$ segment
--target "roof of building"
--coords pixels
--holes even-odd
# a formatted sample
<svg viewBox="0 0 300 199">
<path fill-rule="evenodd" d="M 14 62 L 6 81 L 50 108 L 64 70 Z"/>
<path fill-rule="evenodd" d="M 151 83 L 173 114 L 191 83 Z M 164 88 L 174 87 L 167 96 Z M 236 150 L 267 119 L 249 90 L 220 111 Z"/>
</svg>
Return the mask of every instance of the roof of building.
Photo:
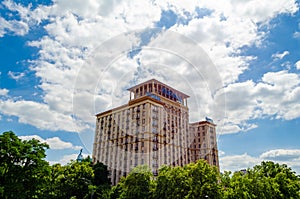
<svg viewBox="0 0 300 199">
<path fill-rule="evenodd" d="M 204 120 L 206 121 L 201 121 L 190 123 L 189 125 L 195 126 L 198 125 L 211 124 L 209 125 L 218 126 L 216 124 L 209 121 L 208 121 Z"/>
<path fill-rule="evenodd" d="M 161 85 L 164 86 L 164 87 L 174 91 L 177 93 L 178 93 L 184 98 L 189 98 L 190 96 L 167 85 L 155 79 L 151 79 L 149 80 L 148 80 L 139 84 L 136 85 L 132 87 L 127 89 L 128 91 L 132 91 L 132 92 L 137 88 L 138 88 L 143 85 L 150 83 L 156 83 Z"/>
</svg>

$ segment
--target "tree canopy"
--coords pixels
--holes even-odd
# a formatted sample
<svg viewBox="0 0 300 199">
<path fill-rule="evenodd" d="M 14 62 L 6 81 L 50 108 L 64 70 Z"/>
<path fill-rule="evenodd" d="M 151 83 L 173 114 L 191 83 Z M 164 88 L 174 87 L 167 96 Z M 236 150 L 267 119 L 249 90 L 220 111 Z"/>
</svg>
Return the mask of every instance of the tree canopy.
<svg viewBox="0 0 300 199">
<path fill-rule="evenodd" d="M 35 139 L 29 140 L 21 140 L 12 132 L 5 132 L 0 135 L 0 198 L 10 199 L 11 198 L 21 199 L 34 198 L 60 199 L 71 198 L 83 198 L 130 199 L 142 198 L 157 199 L 210 199 L 214 198 L 219 199 L 283 199 L 287 198 L 300 199 L 300 178 L 288 165 L 275 163 L 270 161 L 262 163 L 246 170 L 234 172 L 226 171 L 220 174 L 217 168 L 208 164 L 203 160 L 188 164 L 182 167 L 164 166 L 160 168 L 157 176 L 154 176 L 148 166 L 144 165 L 138 166 L 131 171 L 128 176 L 121 178 L 120 182 L 115 186 L 110 185 L 109 173 L 107 166 L 99 162 L 92 165 L 89 156 L 81 161 L 72 161 L 65 165 L 58 164 L 50 165 L 45 159 L 46 151 L 50 146 Z"/>
<path fill-rule="evenodd" d="M 44 175 L 46 175 L 50 172 L 48 162 L 43 159 L 46 157 L 45 151 L 50 147 L 46 144 L 42 143 L 35 139 L 29 140 L 22 140 L 17 137 L 13 132 L 4 132 L 0 137 L 0 195 L 4 198 L 34 198 L 38 196 L 41 187 L 44 183 Z"/>
<path fill-rule="evenodd" d="M 12 132 L 5 132 L 0 135 L 0 198 L 14 199 L 37 198 L 45 198 L 49 199 L 54 198 L 56 199 L 75 198 L 102 198 L 102 194 L 106 192 L 110 188 L 107 167 L 101 163 L 93 165 L 92 164 L 89 157 L 80 162 L 72 161 L 66 165 L 55 164 L 51 166 L 45 159 L 46 155 L 46 150 L 50 146 L 35 139 L 29 140 L 21 140 Z"/>
<path fill-rule="evenodd" d="M 120 198 L 124 199 L 135 198 L 166 199 L 183 199 L 214 198 L 218 199 L 222 198 L 227 199 L 283 199 L 287 198 L 300 199 L 300 177 L 285 164 L 281 165 L 270 161 L 262 163 L 244 171 L 238 171 L 233 173 L 225 171 L 222 175 L 218 172 L 217 168 L 209 165 L 203 160 L 200 160 L 195 163 L 191 163 L 181 167 L 162 166 L 157 177 L 153 176 L 147 167 L 139 167 L 134 170 L 127 177 L 122 179 L 116 186 L 112 187 L 110 198 L 113 199 Z"/>
<path fill-rule="evenodd" d="M 222 175 L 222 183 L 224 190 L 224 199 L 230 199 L 238 198 L 245 199 L 251 198 L 270 199 L 298 198 L 300 198 L 300 179 L 298 175 L 284 164 L 280 165 L 280 164 L 268 161 L 255 166 L 253 169 L 248 169 L 244 172 L 236 172 L 230 177 L 231 172 L 227 172 Z"/>
</svg>

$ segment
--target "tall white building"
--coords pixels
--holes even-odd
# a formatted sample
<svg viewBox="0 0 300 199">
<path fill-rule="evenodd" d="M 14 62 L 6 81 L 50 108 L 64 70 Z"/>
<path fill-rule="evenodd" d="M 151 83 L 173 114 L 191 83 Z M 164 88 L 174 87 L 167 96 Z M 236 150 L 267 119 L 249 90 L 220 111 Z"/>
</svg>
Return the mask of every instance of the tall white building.
<svg viewBox="0 0 300 199">
<path fill-rule="evenodd" d="M 189 96 L 173 88 L 154 79 L 152 79 L 128 89 L 130 93 L 128 104 L 97 114 L 96 127 L 93 151 L 93 162 L 102 162 L 107 165 L 110 171 L 110 177 L 113 184 L 117 184 L 121 176 L 126 176 L 132 168 L 138 165 L 146 164 L 151 168 L 154 175 L 156 176 L 161 165 L 168 165 L 181 166 L 200 159 L 206 159 L 209 164 L 219 166 L 216 138 L 215 124 L 210 120 L 189 124 L 189 112 L 187 104 L 187 99 Z"/>
</svg>

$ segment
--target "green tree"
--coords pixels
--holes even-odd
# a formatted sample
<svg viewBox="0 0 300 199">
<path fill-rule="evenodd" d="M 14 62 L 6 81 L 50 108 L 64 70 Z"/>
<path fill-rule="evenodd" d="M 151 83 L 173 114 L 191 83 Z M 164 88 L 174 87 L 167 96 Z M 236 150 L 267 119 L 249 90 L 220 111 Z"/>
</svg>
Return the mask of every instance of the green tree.
<svg viewBox="0 0 300 199">
<path fill-rule="evenodd" d="M 230 178 L 230 174 L 226 173 L 222 175 L 221 180 L 224 190 L 224 199 L 232 199 L 236 198 L 247 199 L 253 198 L 266 199 L 300 198 L 300 180 L 298 175 L 285 165 L 281 165 L 270 161 L 268 162 L 262 162 L 261 165 L 256 165 L 253 169 L 249 169 L 245 172 L 235 172 Z"/>
<path fill-rule="evenodd" d="M 182 167 L 176 167 L 164 166 L 159 170 L 159 174 L 156 181 L 156 188 L 154 192 L 154 198 L 174 199 L 191 198 L 196 198 L 194 199 L 203 198 L 221 198 L 221 189 L 218 183 L 219 177 L 218 172 L 216 168 L 209 165 L 203 160 L 200 160 L 195 163 L 191 163 Z"/>
<path fill-rule="evenodd" d="M 45 177 L 49 172 L 49 163 L 43 159 L 46 157 L 45 150 L 49 148 L 48 144 L 40 143 L 37 139 L 27 140 L 22 140 L 17 137 L 14 133 L 10 131 L 11 132 L 4 132 L 0 137 L 0 196 L 3 198 L 38 198 L 43 189 L 45 181 Z"/>
<path fill-rule="evenodd" d="M 126 178 L 121 178 L 120 182 L 114 187 L 112 189 L 111 198 L 114 199 L 120 198 L 121 199 L 129 199 L 146 198 L 150 198 L 153 185 L 152 184 L 153 175 L 147 165 L 142 165 L 134 168 Z"/>
<path fill-rule="evenodd" d="M 109 177 L 108 178 L 109 174 L 107 167 L 107 166 L 100 162 L 98 162 L 92 166 L 94 173 L 93 185 L 95 186 L 95 189 L 93 194 L 94 198 L 104 198 L 106 194 L 110 191 L 111 185 L 111 183 Z"/>
<path fill-rule="evenodd" d="M 51 176 L 49 180 L 48 189 L 45 193 L 46 198 L 61 198 L 61 199 L 74 197 L 77 198 L 90 198 L 94 191 L 95 187 L 92 182 L 94 175 L 92 167 L 89 162 L 85 161 L 81 162 L 71 161 L 68 165 L 62 166 L 59 164 L 52 165 L 51 170 Z"/>
<path fill-rule="evenodd" d="M 261 165 L 256 165 L 253 169 L 254 173 L 257 173 L 258 179 L 262 178 L 266 179 L 265 183 L 267 183 L 271 189 L 272 192 L 274 196 L 274 198 L 300 198 L 300 177 L 296 175 L 296 173 L 290 168 L 285 164 L 280 165 L 280 164 L 269 161 L 265 162 L 262 162 Z"/>
<path fill-rule="evenodd" d="M 183 198 L 188 194 L 189 186 L 190 183 L 188 178 L 188 174 L 184 168 L 177 166 L 178 167 L 164 166 L 159 170 L 158 178 L 157 176 L 156 183 L 156 188 L 154 192 L 153 197 L 159 199 L 159 198 L 170 199 L 179 199 Z"/>
<path fill-rule="evenodd" d="M 212 199 L 214 198 L 219 199 L 221 196 L 221 187 L 219 183 L 219 172 L 217 168 L 208 164 L 208 163 L 203 160 L 199 160 L 195 163 L 191 163 L 186 165 L 184 168 L 187 172 L 189 180 L 189 189 L 188 194 L 185 198 L 192 198 L 196 199 L 201 198 L 208 198 Z"/>
</svg>

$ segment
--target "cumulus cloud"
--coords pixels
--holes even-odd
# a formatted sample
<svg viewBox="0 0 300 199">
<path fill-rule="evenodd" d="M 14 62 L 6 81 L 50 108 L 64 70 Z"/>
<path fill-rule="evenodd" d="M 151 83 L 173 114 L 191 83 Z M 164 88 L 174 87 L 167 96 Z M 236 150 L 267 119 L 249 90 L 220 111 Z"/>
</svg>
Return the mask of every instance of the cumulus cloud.
<svg viewBox="0 0 300 199">
<path fill-rule="evenodd" d="M 224 156 L 225 154 L 225 152 L 221 150 L 218 151 L 219 156 Z"/>
<path fill-rule="evenodd" d="M 57 130 L 61 130 L 73 132 L 79 132 L 83 129 L 89 128 L 85 124 L 81 124 L 76 121 L 71 115 L 66 115 L 49 109 L 49 106 L 37 102 L 21 100 L 22 101 L 13 101 L 9 99 L 4 101 L 0 99 L 0 113 L 11 116 L 15 116 L 19 118 L 18 120 L 20 123 L 29 124 L 37 127 L 37 128 L 56 131 Z"/>
<path fill-rule="evenodd" d="M 241 49 L 246 46 L 260 45 L 267 33 L 260 29 L 258 24 L 266 24 L 273 18 L 280 14 L 294 14 L 298 8 L 294 0 L 279 0 L 271 4 L 266 1 L 247 1 L 242 3 L 234 1 L 227 1 L 217 2 L 210 1 L 183 3 L 171 0 L 166 2 L 152 1 L 98 1 L 94 0 L 69 2 L 65 0 L 57 0 L 50 6 L 26 7 L 8 0 L 2 3 L 9 11 L 18 13 L 20 20 L 15 22 L 2 18 L 4 28 L 0 29 L 0 35 L 3 36 L 9 30 L 18 34 L 26 34 L 31 27 L 42 25 L 47 34 L 42 37 L 27 44 L 39 49 L 39 59 L 30 61 L 31 69 L 40 81 L 39 87 L 43 92 L 43 103 L 24 101 L 0 101 L 1 113 L 19 117 L 19 121 L 36 126 L 40 129 L 74 131 L 74 126 L 80 132 L 94 123 L 94 114 L 125 103 L 128 99 L 126 88 L 140 82 L 154 77 L 177 88 L 190 94 L 192 99 L 189 103 L 191 111 L 191 120 L 198 120 L 207 115 L 212 116 L 218 122 L 223 121 L 225 132 L 247 131 L 257 126 L 246 122 L 250 119 L 273 114 L 277 118 L 291 119 L 299 116 L 296 100 L 299 96 L 297 84 L 292 87 L 288 85 L 280 78 L 282 82 L 268 78 L 277 74 L 266 74 L 260 84 L 251 81 L 236 83 L 238 77 L 248 68 L 249 64 L 255 57 L 242 55 Z M 172 11 L 181 21 L 177 20 L 170 30 L 182 35 L 196 42 L 207 54 L 201 58 L 193 46 L 179 45 L 187 41 L 184 37 L 172 39 L 168 31 L 164 29 L 157 32 L 141 31 L 145 27 L 150 28 L 155 27 L 162 18 L 163 11 Z M 264 89 L 275 97 L 282 95 L 277 102 L 265 96 Z M 19 28 L 24 33 L 17 33 L 13 26 L 14 22 L 25 25 Z M 194 59 L 204 67 L 199 70 L 189 62 Z M 293 78 L 296 82 L 298 77 L 283 71 L 281 75 L 287 78 Z M 213 60 L 214 65 L 208 64 L 213 73 L 206 69 L 207 56 Z M 224 120 L 224 113 L 227 109 L 229 123 Z M 191 56 L 185 56 L 175 51 L 188 52 Z M 211 11 L 200 16 L 201 9 Z M 23 108 L 35 113 L 34 115 L 23 111 Z M 163 51 L 173 46 L 174 51 Z M 222 100 L 228 95 L 227 104 Z M 287 51 L 278 56 L 283 58 Z M 137 50 L 133 53 L 129 54 L 129 50 Z M 283 88 L 280 84 L 284 84 L 288 91 Z M 221 81 L 213 75 L 220 76 Z M 225 88 L 221 89 L 224 82 Z M 178 84 L 178 80 L 183 83 Z"/>
<path fill-rule="evenodd" d="M 8 74 L 9 77 L 17 81 L 26 75 L 24 74 L 26 73 L 20 72 L 15 72 L 9 71 Z"/>
<path fill-rule="evenodd" d="M 258 156 L 253 156 L 249 155 L 246 153 L 240 155 L 236 155 L 220 156 L 220 167 L 222 171 L 238 171 L 242 169 L 252 168 L 255 165 L 259 164 L 263 161 L 271 161 L 276 162 L 280 164 L 286 164 L 299 174 L 300 172 L 300 162 L 299 164 L 300 156 L 300 150 L 298 149 L 275 149 L 264 152 Z"/>
<path fill-rule="evenodd" d="M 214 62 L 220 73 L 225 84 L 231 83 L 237 80 L 239 75 L 243 73 L 248 67 L 249 61 L 255 59 L 255 57 L 249 56 L 244 56 L 240 55 L 240 51 L 241 47 L 250 46 L 254 45 L 259 46 L 266 36 L 266 32 L 260 31 L 257 23 L 265 24 L 276 15 L 280 13 L 292 13 L 296 12 L 298 8 L 296 3 L 293 1 L 286 1 L 283 0 L 275 2 L 271 7 L 266 1 L 248 1 L 242 2 L 224 1 L 216 3 L 212 1 L 207 1 L 201 2 L 201 5 L 209 9 L 214 11 L 211 15 L 201 18 L 194 18 L 186 25 L 182 25 L 174 26 L 173 29 L 197 41 L 207 52 Z"/>
<path fill-rule="evenodd" d="M 300 94 L 300 78 L 298 74 L 288 72 L 285 70 L 283 71 L 273 72 L 269 72 L 264 75 L 259 83 L 255 83 L 252 81 L 241 82 L 228 85 L 220 95 L 220 96 L 225 95 L 226 100 L 226 104 L 224 104 L 227 116 L 222 133 L 230 133 L 250 130 L 258 126 L 254 124 L 248 123 L 248 120 L 266 117 L 277 119 L 282 119 L 289 120 L 297 118 L 300 116 L 299 106 Z"/>
<path fill-rule="evenodd" d="M 293 149 L 295 150 L 289 149 L 274 149 L 276 150 L 272 150 L 262 153 L 260 156 L 260 158 L 265 159 L 283 159 L 287 160 L 296 159 L 300 157 L 300 150 L 298 149 Z"/>
<path fill-rule="evenodd" d="M 62 141 L 59 137 L 55 137 L 44 139 L 37 135 L 30 135 L 26 136 L 19 136 L 19 138 L 23 140 L 27 140 L 36 139 L 43 143 L 47 143 L 49 145 L 50 149 L 57 150 L 67 149 L 71 149 L 78 150 L 82 148 L 83 147 L 77 146 L 72 146 L 74 145 L 70 142 L 68 142 Z"/>
<path fill-rule="evenodd" d="M 50 160 L 49 161 L 49 162 L 51 165 L 56 164 L 66 165 L 66 164 L 70 163 L 71 160 L 76 160 L 78 155 L 79 154 L 73 153 L 75 154 L 64 155 L 61 159 L 56 161 Z M 89 155 L 87 154 L 83 154 L 82 153 L 83 157 L 87 157 Z"/>
<path fill-rule="evenodd" d="M 281 53 L 278 52 L 272 55 L 272 59 L 273 57 L 276 61 L 277 60 L 279 59 L 279 60 L 283 59 L 286 55 L 289 55 L 289 51 L 285 51 Z"/>
<path fill-rule="evenodd" d="M 222 171 L 240 171 L 238 170 L 249 168 L 254 166 L 255 165 L 260 163 L 260 159 L 249 155 L 246 153 L 240 155 L 222 156 L 221 155 L 219 162 L 220 160 L 220 167 Z"/>
<path fill-rule="evenodd" d="M 0 96 L 7 96 L 9 91 L 8 89 L 0 89 Z"/>
<path fill-rule="evenodd" d="M 300 60 L 296 62 L 295 67 L 296 65 L 297 70 L 300 70 Z"/>
<path fill-rule="evenodd" d="M 295 33 L 294 31 L 293 37 L 297 39 L 300 38 L 300 32 L 296 31 Z"/>
<path fill-rule="evenodd" d="M 8 16 L 12 15 L 17 16 L 20 18 L 19 20 L 7 18 L 0 17 L 0 37 L 2 37 L 6 34 L 10 34 L 22 36 L 28 33 L 32 27 L 38 25 L 44 20 L 48 18 L 50 13 L 49 11 L 49 7 L 45 6 L 38 6 L 37 8 L 33 9 L 30 4 L 26 7 L 19 3 L 19 4 L 10 0 L 5 0 L 3 1 L 2 1 L 0 6 L 5 8 Z"/>
<path fill-rule="evenodd" d="M 0 37 L 2 37 L 7 33 L 12 32 L 17 35 L 25 35 L 28 31 L 28 25 L 25 23 L 20 21 L 14 20 L 8 21 L 1 17 L 0 16 L 0 21 L 1 25 L 0 30 Z"/>
</svg>

